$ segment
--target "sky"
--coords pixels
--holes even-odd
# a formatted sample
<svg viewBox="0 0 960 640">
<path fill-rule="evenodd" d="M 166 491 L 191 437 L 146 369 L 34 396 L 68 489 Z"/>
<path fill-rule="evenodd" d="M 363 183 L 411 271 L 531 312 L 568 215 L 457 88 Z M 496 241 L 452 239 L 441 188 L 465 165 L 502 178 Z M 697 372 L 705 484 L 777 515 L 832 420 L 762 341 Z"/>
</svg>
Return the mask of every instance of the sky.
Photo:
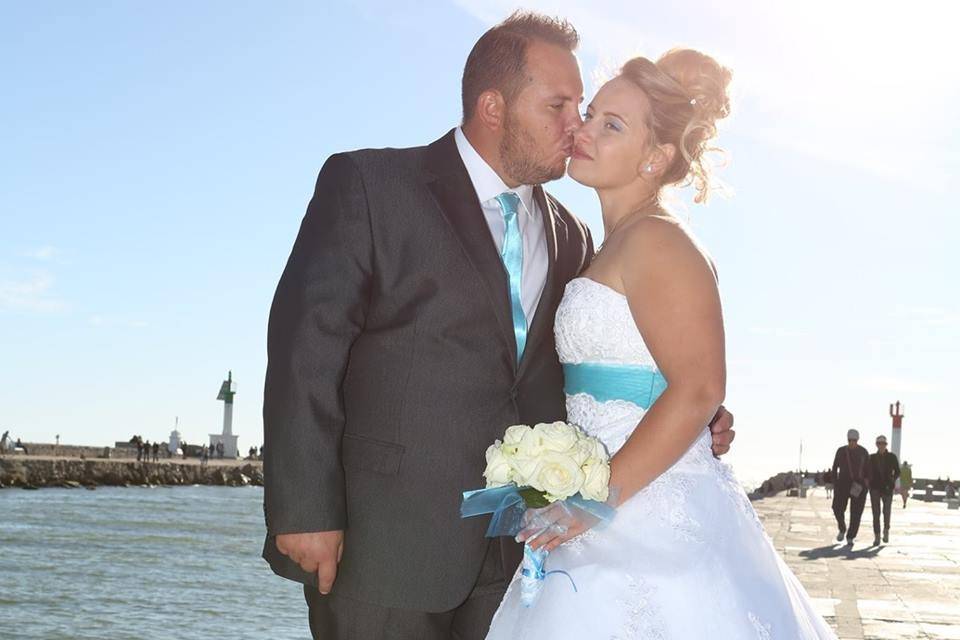
<svg viewBox="0 0 960 640">
<path fill-rule="evenodd" d="M 177 417 L 184 440 L 197 443 L 220 431 L 222 407 L 215 396 L 229 369 L 237 385 L 234 425 L 242 451 L 262 441 L 261 409 L 268 307 L 322 162 L 333 152 L 364 147 L 405 147 L 429 143 L 460 122 L 459 83 L 465 57 L 478 37 L 518 6 L 498 0 L 442 2 L 302 2 L 84 3 L 53 1 L 0 4 L 0 288 L 0 428 L 23 440 L 103 446 L 136 434 L 166 441 Z M 718 264 L 727 330 L 728 382 L 726 405 L 735 413 L 738 438 L 729 459 L 742 479 L 753 482 L 790 467 L 826 468 L 850 426 L 861 430 L 864 445 L 890 429 L 889 404 L 899 400 L 904 407 L 903 453 L 917 476 L 960 476 L 953 386 L 960 382 L 960 261 L 953 246 L 960 233 L 954 190 L 960 167 L 958 40 L 955 33 L 960 11 L 952 1 L 755 3 L 744 0 L 656 2 L 527 2 L 523 7 L 569 18 L 581 33 L 580 60 L 587 102 L 604 79 L 633 54 L 654 57 L 676 45 L 692 46 L 715 56 L 734 71 L 734 115 L 720 126 L 726 164 L 718 173 L 732 193 L 700 207 L 681 194 L 676 205 Z M 565 178 L 547 187 L 602 238 L 598 203 L 591 191 Z"/>
</svg>

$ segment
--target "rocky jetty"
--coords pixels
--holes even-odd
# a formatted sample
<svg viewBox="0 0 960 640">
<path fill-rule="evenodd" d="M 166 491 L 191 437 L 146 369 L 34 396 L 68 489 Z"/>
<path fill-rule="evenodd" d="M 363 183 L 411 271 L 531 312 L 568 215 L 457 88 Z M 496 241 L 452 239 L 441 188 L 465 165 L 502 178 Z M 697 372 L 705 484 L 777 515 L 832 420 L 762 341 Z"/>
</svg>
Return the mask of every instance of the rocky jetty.
<svg viewBox="0 0 960 640">
<path fill-rule="evenodd" d="M 74 488 L 83 487 L 94 488 L 98 486 L 178 485 L 263 486 L 262 466 L 260 462 L 238 462 L 234 464 L 213 464 L 202 466 L 196 463 L 165 461 L 156 463 L 97 459 L 91 460 L 68 458 L 37 458 L 18 456 L 0 457 L 0 488 L 12 487 L 31 488 L 54 487 Z"/>
<path fill-rule="evenodd" d="M 748 494 L 750 500 L 756 500 L 776 495 L 784 491 L 798 488 L 798 473 L 791 471 L 776 474 L 765 481 L 757 488 Z"/>
</svg>

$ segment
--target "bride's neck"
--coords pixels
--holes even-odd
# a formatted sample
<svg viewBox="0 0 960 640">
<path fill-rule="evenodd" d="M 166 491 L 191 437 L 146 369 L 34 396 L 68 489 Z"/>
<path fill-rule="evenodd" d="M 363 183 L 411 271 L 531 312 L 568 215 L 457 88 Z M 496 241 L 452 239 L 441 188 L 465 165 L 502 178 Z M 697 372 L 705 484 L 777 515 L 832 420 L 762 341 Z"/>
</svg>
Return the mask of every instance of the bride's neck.
<svg viewBox="0 0 960 640">
<path fill-rule="evenodd" d="M 660 210 L 658 192 L 645 189 L 631 188 L 633 189 L 623 189 L 597 190 L 600 201 L 605 235 L 608 236 L 624 222 L 626 218 L 636 214 L 649 214 Z"/>
</svg>

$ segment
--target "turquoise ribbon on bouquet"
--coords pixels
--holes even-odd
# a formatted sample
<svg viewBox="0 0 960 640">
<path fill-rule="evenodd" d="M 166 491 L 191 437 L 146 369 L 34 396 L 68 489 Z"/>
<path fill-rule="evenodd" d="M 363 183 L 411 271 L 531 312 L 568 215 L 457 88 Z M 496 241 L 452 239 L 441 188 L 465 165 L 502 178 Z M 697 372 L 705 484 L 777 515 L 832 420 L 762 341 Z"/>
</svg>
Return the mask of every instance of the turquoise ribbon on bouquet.
<svg viewBox="0 0 960 640">
<path fill-rule="evenodd" d="M 462 493 L 461 517 L 464 518 L 487 514 L 493 514 L 485 537 L 514 536 L 522 530 L 522 519 L 527 506 L 516 485 L 512 483 L 503 486 L 467 491 Z M 613 519 L 616 510 L 607 504 L 592 500 L 585 500 L 579 494 L 565 499 L 566 504 L 581 510 L 597 518 L 602 523 L 606 523 Z"/>
<path fill-rule="evenodd" d="M 542 550 L 532 550 L 529 545 L 524 545 L 524 556 L 533 568 L 529 569 L 525 567 L 521 570 L 521 574 L 525 577 L 540 581 L 545 581 L 546 577 L 556 574 L 564 575 L 569 579 L 575 593 L 579 591 L 572 576 L 566 570 L 558 570 L 545 571 L 544 567 L 548 553 Z"/>
<path fill-rule="evenodd" d="M 502 486 L 463 492 L 463 501 L 461 505 L 461 516 L 465 518 L 490 513 L 494 514 L 486 532 L 487 538 L 506 535 L 515 536 L 523 529 L 523 518 L 527 506 L 517 486 L 512 483 Z M 557 570 L 545 571 L 544 566 L 548 553 L 544 549 L 534 550 L 528 544 L 524 545 L 524 565 L 530 566 L 522 566 L 521 573 L 525 578 L 533 580 L 536 586 L 524 585 L 521 590 L 521 601 L 525 602 L 524 606 L 532 606 L 547 576 L 557 574 L 565 575 L 570 581 L 575 593 L 578 591 L 575 581 L 567 571 Z M 585 500 L 579 494 L 565 499 L 565 505 L 585 511 L 599 519 L 598 527 L 607 523 L 614 517 L 615 511 L 610 505 L 592 500 Z M 534 590 L 529 594 L 528 589 Z"/>
<path fill-rule="evenodd" d="M 566 395 L 571 396 L 581 393 L 588 394 L 599 402 L 622 400 L 630 402 L 646 410 L 650 408 L 657 399 L 667 389 L 667 382 L 663 375 L 654 366 L 608 363 L 563 363 L 564 391 Z"/>
<path fill-rule="evenodd" d="M 485 514 L 493 514 L 485 536 L 490 537 L 498 537 L 504 535 L 514 536 L 522 529 L 522 518 L 527 507 L 515 484 L 509 484 L 503 486 L 462 492 L 463 500 L 461 506 L 461 517 L 465 518 Z"/>
</svg>

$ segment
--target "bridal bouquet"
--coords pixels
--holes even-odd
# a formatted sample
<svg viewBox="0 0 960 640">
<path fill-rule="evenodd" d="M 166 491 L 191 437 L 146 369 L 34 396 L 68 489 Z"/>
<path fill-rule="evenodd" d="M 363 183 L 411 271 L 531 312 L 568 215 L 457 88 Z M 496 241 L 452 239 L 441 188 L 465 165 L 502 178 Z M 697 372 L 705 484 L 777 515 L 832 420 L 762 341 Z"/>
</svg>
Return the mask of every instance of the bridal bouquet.
<svg viewBox="0 0 960 640">
<path fill-rule="evenodd" d="M 610 521 L 614 512 L 608 505 L 610 472 L 609 457 L 602 443 L 573 425 L 562 422 L 538 424 L 534 426 L 516 425 L 507 428 L 502 441 L 498 440 L 486 450 L 485 489 L 465 492 L 460 514 L 464 517 L 493 513 L 486 536 L 515 535 L 522 530 L 562 526 L 555 521 L 557 510 L 562 510 L 571 516 L 592 518 L 601 521 Z M 528 608 L 535 602 L 547 575 L 566 571 L 544 571 L 547 552 L 543 549 L 534 550 L 529 546 L 534 534 L 525 546 L 522 570 L 521 601 Z"/>
</svg>

